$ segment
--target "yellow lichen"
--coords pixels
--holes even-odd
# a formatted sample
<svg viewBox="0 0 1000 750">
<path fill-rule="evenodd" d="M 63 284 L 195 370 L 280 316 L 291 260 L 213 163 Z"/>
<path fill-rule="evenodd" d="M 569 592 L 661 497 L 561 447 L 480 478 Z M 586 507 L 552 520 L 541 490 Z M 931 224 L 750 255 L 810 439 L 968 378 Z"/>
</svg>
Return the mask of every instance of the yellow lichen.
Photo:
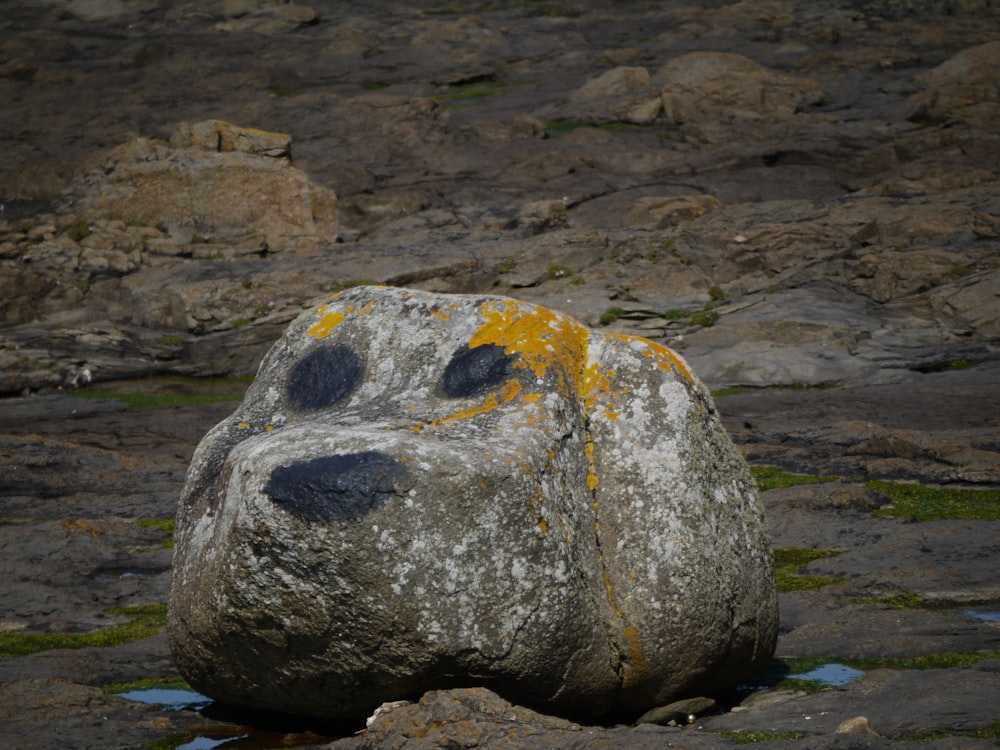
<svg viewBox="0 0 1000 750">
<path fill-rule="evenodd" d="M 430 311 L 430 315 L 442 321 L 447 321 L 450 317 L 452 310 L 456 307 L 457 303 L 443 307 L 433 307 Z"/>
<path fill-rule="evenodd" d="M 318 338 L 326 338 L 336 326 L 343 322 L 345 315 L 339 311 L 332 311 L 323 313 L 321 319 L 308 329 L 307 333 L 312 336 Z"/>
<path fill-rule="evenodd" d="M 678 355 L 669 348 L 651 341 L 634 337 L 621 336 L 632 341 L 641 341 L 645 345 L 642 351 L 643 355 L 652 360 L 660 370 L 677 372 L 691 384 L 695 384 L 695 378 Z"/>
<path fill-rule="evenodd" d="M 586 437 L 585 454 L 588 461 L 588 469 L 587 484 L 590 490 L 594 491 L 597 487 L 599 483 L 599 479 L 596 472 L 596 468 L 594 460 L 594 453 L 595 449 L 592 436 L 588 430 Z"/>
<path fill-rule="evenodd" d="M 419 432 L 428 427 L 437 427 L 444 424 L 480 415 L 497 408 L 502 404 L 507 403 L 516 398 L 521 389 L 521 383 L 515 378 L 510 378 L 504 383 L 499 392 L 491 392 L 480 402 L 459 410 L 449 415 L 418 424 L 412 427 L 413 432 Z"/>
<path fill-rule="evenodd" d="M 622 687 L 628 687 L 643 679 L 647 674 L 647 665 L 641 645 L 639 632 L 634 626 L 625 626 L 624 631 L 624 636 L 629 645 L 629 650 L 625 660 L 626 671 L 622 683 Z"/>
<path fill-rule="evenodd" d="M 371 311 L 375 304 L 375 300 L 370 300 L 357 311 L 353 305 L 348 306 L 342 311 L 329 311 L 329 305 L 325 304 L 319 307 L 315 313 L 321 318 L 307 330 L 308 335 L 318 338 L 326 338 L 334 328 L 342 323 L 346 317 L 353 314 L 364 315 Z"/>
<path fill-rule="evenodd" d="M 507 355 L 519 354 L 519 361 L 513 366 L 529 368 L 538 378 L 545 377 L 551 366 L 556 386 L 564 393 L 577 398 L 586 416 L 595 408 L 599 394 L 607 394 L 614 370 L 602 371 L 596 363 L 587 364 L 590 332 L 586 327 L 572 319 L 547 309 L 527 305 L 511 300 L 487 302 L 479 307 L 484 322 L 469 340 L 470 348 L 488 344 L 503 347 Z M 586 450 L 589 465 L 587 483 L 591 491 L 595 490 L 599 482 L 595 464 L 592 439 L 588 433 Z"/>
<path fill-rule="evenodd" d="M 604 566 L 604 560 L 602 555 L 599 559 L 602 566 L 602 573 L 606 588 L 606 592 L 608 601 L 615 613 L 617 617 L 622 618 L 623 614 L 618 606 L 609 574 Z"/>
<path fill-rule="evenodd" d="M 554 366 L 557 385 L 567 393 L 570 385 L 577 385 L 577 375 L 586 356 L 586 349 L 589 332 L 583 325 L 550 310 L 526 305 L 511 300 L 487 302 L 479 307 L 484 322 L 469 340 L 470 349 L 489 344 L 504 347 L 505 354 L 519 354 L 520 360 L 513 366 L 529 368 L 539 378 L 544 377 L 550 366 Z"/>
<path fill-rule="evenodd" d="M 254 424 L 246 422 L 239 422 L 236 426 L 241 429 L 253 429 L 259 431 L 269 432 L 275 429 L 275 425 L 270 425 Z"/>
</svg>

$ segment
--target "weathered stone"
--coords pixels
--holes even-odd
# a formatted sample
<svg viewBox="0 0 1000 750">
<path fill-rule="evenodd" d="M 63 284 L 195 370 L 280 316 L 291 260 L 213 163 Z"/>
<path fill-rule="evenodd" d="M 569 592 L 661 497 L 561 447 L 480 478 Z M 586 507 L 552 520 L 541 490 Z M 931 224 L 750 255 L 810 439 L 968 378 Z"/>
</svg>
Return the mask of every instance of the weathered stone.
<svg viewBox="0 0 1000 750">
<path fill-rule="evenodd" d="M 1000 296 L 1000 270 L 985 270 L 964 278 L 954 285 L 936 289 L 929 295 L 930 304 L 935 313 L 950 325 L 969 331 L 978 331 L 994 339 L 1000 338 L 1000 314 L 997 309 L 997 301 Z"/>
<path fill-rule="evenodd" d="M 834 731 L 839 734 L 867 734 L 881 736 L 872 728 L 868 719 L 863 716 L 855 716 L 840 723 Z"/>
<path fill-rule="evenodd" d="M 651 197 L 639 199 L 622 220 L 622 225 L 629 228 L 640 228 L 654 230 L 669 228 L 687 220 L 696 218 L 716 209 L 721 205 L 718 199 L 709 195 L 694 195 L 690 196 L 662 197 Z"/>
<path fill-rule="evenodd" d="M 532 202 L 524 206 L 519 213 L 518 222 L 525 234 L 535 234 L 555 227 L 566 225 L 566 200 L 543 200 Z"/>
<path fill-rule="evenodd" d="M 995 116 L 1000 100 L 998 85 L 1000 81 L 1000 42 L 992 41 L 960 52 L 944 63 L 923 75 L 921 79 L 927 88 L 910 99 L 914 112 L 912 116 L 938 118 L 957 116 L 973 116 L 978 113 L 987 116 Z"/>
<path fill-rule="evenodd" d="M 651 87 L 649 71 L 643 67 L 620 66 L 612 69 L 592 79 L 570 94 L 567 104 L 561 111 L 561 115 L 569 119 L 582 119 L 586 121 L 600 123 L 621 121 L 639 124 L 649 124 L 660 114 L 663 105 L 658 91 Z"/>
<path fill-rule="evenodd" d="M 281 158 L 290 156 L 291 138 L 288 134 L 270 132 L 257 129 L 237 126 L 221 120 L 208 120 L 195 123 L 181 123 L 175 130 L 170 139 L 171 148 L 181 148 L 189 146 L 197 146 L 211 150 L 224 152 L 235 151 L 270 157 Z"/>
<path fill-rule="evenodd" d="M 765 664 L 773 648 L 777 615 L 768 541 L 752 480 L 722 428 L 707 393 L 675 353 L 643 339 L 602 335 L 559 313 L 501 297 L 442 296 L 389 288 L 357 287 L 300 316 L 267 356 L 240 409 L 211 432 L 196 452 L 179 513 L 169 636 L 180 670 L 201 692 L 235 704 L 334 717 L 364 717 L 381 703 L 448 686 L 485 685 L 514 700 L 575 716 L 634 715 L 684 694 L 702 694 L 733 685 Z"/>
<path fill-rule="evenodd" d="M 195 127 L 175 140 L 209 147 L 223 152 L 194 147 L 172 149 L 162 142 L 139 138 L 112 151 L 99 168 L 80 179 L 65 197 L 78 212 L 97 217 L 112 217 L 129 222 L 187 227 L 203 239 L 238 237 L 255 232 L 265 235 L 270 250 L 294 249 L 303 245 L 334 242 L 338 230 L 337 199 L 332 190 L 318 185 L 284 159 L 263 158 L 248 152 L 268 150 L 273 141 L 258 131 L 211 126 Z"/>
<path fill-rule="evenodd" d="M 737 54 L 717 52 L 692 52 L 669 61 L 653 76 L 653 83 L 660 86 L 664 111 L 668 119 L 678 122 L 705 120 L 721 117 L 727 119 L 788 119 L 801 109 L 821 102 L 825 96 L 817 80 L 785 76 L 768 70 L 752 59 Z"/>
</svg>

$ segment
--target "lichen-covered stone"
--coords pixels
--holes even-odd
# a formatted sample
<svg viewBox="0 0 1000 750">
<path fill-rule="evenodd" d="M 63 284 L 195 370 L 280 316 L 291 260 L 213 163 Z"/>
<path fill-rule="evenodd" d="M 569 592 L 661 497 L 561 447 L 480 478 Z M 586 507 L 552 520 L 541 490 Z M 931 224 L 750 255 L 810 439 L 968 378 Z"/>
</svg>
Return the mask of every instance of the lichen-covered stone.
<svg viewBox="0 0 1000 750">
<path fill-rule="evenodd" d="M 178 668 L 197 690 L 235 704 L 332 717 L 364 717 L 383 701 L 414 697 L 430 689 L 482 685 L 513 700 L 574 717 L 633 716 L 684 695 L 708 693 L 743 680 L 770 660 L 777 628 L 776 599 L 766 526 L 750 474 L 718 420 L 711 398 L 678 355 L 648 340 L 598 333 L 555 311 L 501 297 L 436 295 L 399 289 L 357 286 L 298 318 L 266 357 L 240 408 L 207 435 L 193 457 L 178 517 L 169 635 Z"/>
</svg>

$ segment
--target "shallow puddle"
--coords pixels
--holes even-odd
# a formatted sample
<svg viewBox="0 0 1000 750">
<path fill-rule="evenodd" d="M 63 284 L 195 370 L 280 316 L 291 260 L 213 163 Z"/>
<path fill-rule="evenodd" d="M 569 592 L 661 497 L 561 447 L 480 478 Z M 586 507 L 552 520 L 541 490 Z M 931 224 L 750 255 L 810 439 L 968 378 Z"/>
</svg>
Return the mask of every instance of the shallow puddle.
<svg viewBox="0 0 1000 750">
<path fill-rule="evenodd" d="M 143 703 L 160 706 L 165 710 L 200 710 L 212 703 L 211 699 L 194 691 L 174 688 L 145 688 L 118 694 L 127 699 Z"/>
<path fill-rule="evenodd" d="M 309 732 L 296 732 L 286 733 L 278 731 L 265 731 L 246 726 L 221 727 L 202 730 L 202 733 L 189 737 L 174 747 L 174 750 L 211 750 L 215 748 L 223 748 L 227 750 L 271 750 L 275 748 L 294 747 L 305 745 L 326 744 L 337 738 L 333 735 L 322 735 Z"/>
<path fill-rule="evenodd" d="M 987 607 L 962 610 L 963 614 L 974 617 L 978 619 L 990 622 L 1000 622 L 1000 606 L 992 606 Z"/>
<path fill-rule="evenodd" d="M 192 740 L 183 744 L 176 746 L 175 750 L 210 750 L 214 748 L 220 748 L 240 741 L 249 738 L 249 735 L 244 734 L 222 739 L 213 739 L 208 737 L 200 736 L 196 737 Z"/>
<path fill-rule="evenodd" d="M 864 676 L 864 672 L 839 663 L 828 663 L 815 668 L 805 673 L 787 675 L 790 678 L 810 681 L 829 686 L 841 686 L 849 683 Z"/>
</svg>

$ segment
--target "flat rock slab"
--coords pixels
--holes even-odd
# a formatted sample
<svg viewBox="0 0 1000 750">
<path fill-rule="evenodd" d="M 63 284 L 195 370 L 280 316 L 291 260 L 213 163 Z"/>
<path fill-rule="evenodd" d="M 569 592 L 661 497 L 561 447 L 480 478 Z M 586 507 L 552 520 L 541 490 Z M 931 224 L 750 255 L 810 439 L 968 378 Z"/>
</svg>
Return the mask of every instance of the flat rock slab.
<svg viewBox="0 0 1000 750">
<path fill-rule="evenodd" d="M 34 471 L 35 493 L 29 483 L 5 490 L 3 508 L 16 508 L 16 536 L 0 549 L 13 579 L 42 579 L 46 573 L 24 552 L 50 533 L 51 522 L 165 517 L 174 512 L 184 472 L 199 437 L 236 407 L 236 403 L 149 409 L 123 409 L 121 401 L 61 397 L 5 400 L 0 409 L 8 440 L 45 444 L 60 459 Z M 772 726 L 808 734 L 808 739 L 762 743 L 764 747 L 857 748 L 859 736 L 829 734 L 843 720 L 862 714 L 883 737 L 863 736 L 866 748 L 952 748 L 956 739 L 920 744 L 891 739 L 916 728 L 940 724 L 952 733 L 991 724 L 979 695 L 995 689 L 988 663 L 975 667 L 924 672 L 872 672 L 860 682 L 877 690 L 877 700 L 866 706 L 861 688 L 850 685 L 811 696 L 764 689 L 739 705 L 746 710 L 701 719 L 686 727 L 603 729 L 532 714 L 523 708 L 485 711 L 483 706 L 510 706 L 497 696 L 473 702 L 447 691 L 425 700 L 448 706 L 449 723 L 440 726 L 434 739 L 469 731 L 487 746 L 514 731 L 523 732 L 534 746 L 577 747 L 582 740 L 615 744 L 720 748 L 734 746 L 715 730 L 769 731 Z M 95 692 L 100 685 L 174 673 L 164 636 L 109 649 L 51 650 L 30 656 L 0 658 L 0 680 L 5 686 L 4 734 L 40 744 L 73 735 L 79 747 L 129 747 L 172 734 L 189 738 L 245 735 L 248 718 L 146 707 Z M 849 601 L 892 592 L 853 586 L 851 582 L 782 595 L 778 657 L 819 657 L 830 660 L 997 650 L 996 623 L 963 613 L 974 605 L 900 611 L 883 604 Z M 739 428 L 748 446 L 782 445 L 783 437 L 817 413 L 829 420 L 853 419 L 862 408 L 887 427 L 959 428 L 985 419 L 978 409 L 955 410 L 976 373 L 960 371 L 914 377 L 905 389 L 769 390 L 718 399 L 725 419 L 740 425 L 745 416 L 761 426 L 760 432 Z M 96 600 L 81 599 L 80 592 L 96 584 L 87 576 L 112 554 L 126 570 L 144 564 L 148 553 L 133 549 L 114 550 L 114 537 L 98 534 L 97 543 L 76 547 L 79 557 L 62 558 L 69 573 L 49 584 L 44 608 L 30 588 L 18 586 L 4 599 L 8 628 L 33 624 L 43 631 L 57 619 L 99 624 L 105 607 L 166 596 L 158 581 L 115 579 Z M 766 504 L 782 514 L 807 512 L 801 523 L 781 524 L 779 515 L 771 522 L 780 545 L 793 547 L 842 547 L 860 555 L 899 529 L 924 532 L 932 545 L 937 524 L 917 524 L 865 516 L 866 501 L 830 502 L 830 485 L 814 485 L 790 499 L 785 489 L 762 494 Z M 359 724 L 324 736 L 347 748 L 394 737 L 393 746 L 421 748 L 431 716 L 444 715 L 421 700 L 390 724 L 374 723 L 365 735 L 351 737 Z M 88 483 L 88 462 L 102 451 L 115 451 L 115 463 L 103 459 L 105 486 L 120 487 L 116 493 L 59 494 Z M 860 569 L 858 580 L 885 572 L 919 550 L 889 546 L 884 554 L 869 554 L 870 569 Z M 0 468 L 5 487 L 24 470 L 19 450 L 4 452 Z M 971 698 L 949 702 L 947 716 L 934 707 L 937 685 Z M 282 726 L 308 747 L 319 747 L 301 733 L 324 728 L 295 722 Z M 825 448 L 816 445 L 815 466 L 798 458 L 803 469 L 817 471 L 825 464 Z M 962 739 L 963 748 L 992 747 L 992 741 Z M 947 395 L 935 402 L 931 393 L 959 394 L 954 403 Z M 139 494 L 124 488 L 144 485 L 150 489 Z M 100 733 L 89 729 L 99 719 Z"/>
<path fill-rule="evenodd" d="M 698 723 L 707 730 L 723 730 L 785 732 L 804 732 L 810 735 L 832 734 L 842 722 L 854 716 L 864 715 L 878 734 L 891 738 L 904 738 L 908 734 L 950 726 L 956 729 L 969 729 L 987 726 L 996 719 L 996 707 L 1000 701 L 1000 662 L 993 659 L 965 669 L 896 671 L 876 670 L 843 688 L 809 695 L 789 695 L 787 700 L 759 708 L 750 706 L 743 710 L 733 710 L 722 716 L 703 719 Z M 901 695 L 907 696 L 907 709 L 900 708 Z M 953 716 L 963 714 L 962 726 L 957 726 Z"/>
</svg>

